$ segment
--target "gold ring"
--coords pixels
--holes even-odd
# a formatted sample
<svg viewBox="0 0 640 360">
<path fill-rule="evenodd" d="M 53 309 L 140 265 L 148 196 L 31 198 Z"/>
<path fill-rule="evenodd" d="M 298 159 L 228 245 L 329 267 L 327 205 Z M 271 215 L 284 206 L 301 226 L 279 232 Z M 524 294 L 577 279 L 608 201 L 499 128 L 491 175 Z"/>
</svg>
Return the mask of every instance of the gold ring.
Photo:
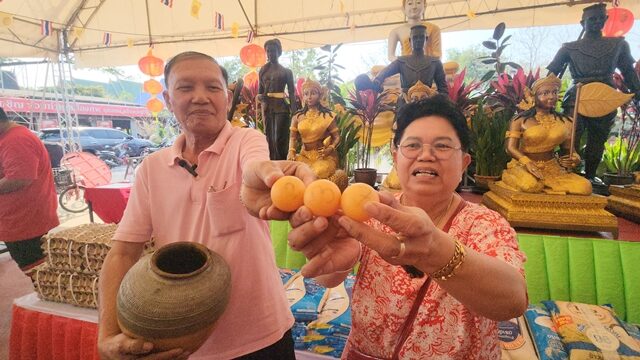
<svg viewBox="0 0 640 360">
<path fill-rule="evenodd" d="M 399 241 L 400 245 L 400 247 L 399 251 L 397 255 L 391 257 L 392 259 L 396 259 L 401 257 L 405 254 L 406 250 L 406 246 L 404 241 L 405 237 L 401 234 L 394 234 L 395 238 Z"/>
</svg>

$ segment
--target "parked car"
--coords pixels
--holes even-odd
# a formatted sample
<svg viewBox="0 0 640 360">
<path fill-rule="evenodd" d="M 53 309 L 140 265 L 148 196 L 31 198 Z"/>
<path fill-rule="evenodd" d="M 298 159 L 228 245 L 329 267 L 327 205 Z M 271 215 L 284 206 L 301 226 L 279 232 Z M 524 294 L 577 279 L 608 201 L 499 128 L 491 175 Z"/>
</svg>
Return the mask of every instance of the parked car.
<svg viewBox="0 0 640 360">
<path fill-rule="evenodd" d="M 77 127 L 72 131 L 76 131 L 76 137 L 78 138 L 83 151 L 91 153 L 95 155 L 100 151 L 104 151 L 107 147 L 111 148 L 119 144 L 126 142 L 139 153 L 146 147 L 154 145 L 150 141 L 142 139 L 136 139 L 124 132 L 116 129 L 97 127 Z M 61 130 L 57 128 L 49 128 L 47 129 L 42 129 L 40 137 L 43 142 L 61 142 Z M 62 129 L 62 136 L 66 136 L 66 129 Z"/>
</svg>

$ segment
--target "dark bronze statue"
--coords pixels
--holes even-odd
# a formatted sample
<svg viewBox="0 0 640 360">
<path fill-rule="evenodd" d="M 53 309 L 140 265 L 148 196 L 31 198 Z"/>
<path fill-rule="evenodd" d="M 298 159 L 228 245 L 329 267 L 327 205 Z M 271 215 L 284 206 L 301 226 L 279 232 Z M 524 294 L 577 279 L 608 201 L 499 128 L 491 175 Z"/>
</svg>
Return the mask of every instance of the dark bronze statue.
<svg viewBox="0 0 640 360">
<path fill-rule="evenodd" d="M 416 84 L 419 81 L 429 87 L 435 82 L 438 93 L 447 94 L 448 90 L 442 63 L 438 58 L 425 55 L 424 50 L 424 44 L 427 38 L 426 29 L 424 25 L 411 26 L 411 36 L 412 54 L 399 57 L 386 67 L 373 80 L 380 88 L 383 81 L 388 77 L 398 73 L 400 74 L 402 91 L 406 94 L 409 88 Z"/>
<path fill-rule="evenodd" d="M 284 67 L 278 63 L 278 59 L 282 52 L 282 48 L 279 39 L 273 39 L 265 42 L 264 47 L 267 54 L 268 62 L 260 69 L 259 76 L 259 92 L 258 99 L 261 103 L 266 137 L 269 145 L 270 157 L 273 160 L 285 160 L 287 157 L 287 153 L 289 138 L 289 128 L 292 114 L 296 112 L 295 90 L 294 85 L 293 74 L 291 70 Z M 289 102 L 287 105 L 285 87 L 288 93 Z"/>
<path fill-rule="evenodd" d="M 634 60 L 631 55 L 629 45 L 622 37 L 602 37 L 602 30 L 607 19 L 606 4 L 596 4 L 585 8 L 580 22 L 583 28 L 584 37 L 576 41 L 563 44 L 547 68 L 550 72 L 560 76 L 568 64 L 573 80 L 573 85 L 567 92 L 563 100 L 564 113 L 568 116 L 573 116 L 576 98 L 576 89 L 575 84 L 580 83 L 585 84 L 593 82 L 601 82 L 614 87 L 612 76 L 616 69 L 620 70 L 629 89 L 636 94 L 636 102 L 640 97 L 640 82 L 633 68 Z M 576 139 L 580 139 L 583 132 L 587 130 L 587 142 L 584 155 L 586 177 L 590 179 L 597 185 L 601 182 L 595 178 L 597 169 L 602 157 L 604 146 L 614 122 L 616 111 L 599 118 L 590 118 L 578 115 L 576 133 Z M 578 140 L 575 146 L 579 146 Z"/>
</svg>

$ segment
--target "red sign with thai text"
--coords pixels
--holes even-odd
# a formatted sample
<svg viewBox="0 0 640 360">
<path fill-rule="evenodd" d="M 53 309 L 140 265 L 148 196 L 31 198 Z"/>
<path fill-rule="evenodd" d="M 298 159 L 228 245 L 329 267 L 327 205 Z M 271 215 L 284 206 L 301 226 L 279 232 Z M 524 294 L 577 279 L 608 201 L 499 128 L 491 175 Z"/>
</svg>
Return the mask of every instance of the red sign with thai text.
<svg viewBox="0 0 640 360">
<path fill-rule="evenodd" d="M 104 116 L 137 117 L 149 117 L 150 113 L 145 107 L 141 107 L 118 105 L 100 104 L 75 102 L 70 104 L 75 113 L 79 115 Z M 54 113 L 63 112 L 63 101 L 35 99 L 28 99 L 12 97 L 0 97 L 0 104 L 6 112 L 31 113 Z"/>
</svg>

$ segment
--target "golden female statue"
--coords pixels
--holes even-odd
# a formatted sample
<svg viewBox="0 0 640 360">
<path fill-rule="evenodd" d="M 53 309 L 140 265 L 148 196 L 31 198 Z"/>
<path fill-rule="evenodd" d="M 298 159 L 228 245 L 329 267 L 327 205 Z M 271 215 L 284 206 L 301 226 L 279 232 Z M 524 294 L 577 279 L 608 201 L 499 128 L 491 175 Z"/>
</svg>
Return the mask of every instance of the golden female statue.
<svg viewBox="0 0 640 360">
<path fill-rule="evenodd" d="M 591 195 L 592 190 L 591 183 L 586 179 L 567 170 L 576 167 L 580 162 L 580 157 L 574 152 L 571 158 L 567 155 L 560 156 L 554 151 L 559 145 L 562 154 L 569 153 L 573 120 L 555 111 L 561 81 L 553 74 L 535 81 L 531 90 L 533 98 L 529 100 L 530 109 L 518 115 L 511 121 L 510 128 L 506 133 L 507 143 L 507 150 L 513 158 L 502 175 L 502 181 L 507 187 L 520 191 L 530 193 L 537 193 Z"/>
<path fill-rule="evenodd" d="M 328 109 L 322 105 L 320 101 L 323 93 L 321 84 L 308 78 L 302 85 L 304 107 L 293 115 L 290 131 L 290 139 L 287 160 L 293 160 L 303 162 L 310 166 L 318 178 L 332 180 L 342 189 L 346 188 L 347 184 L 346 172 L 338 169 L 339 161 L 336 148 L 340 140 L 339 133 L 334 114 Z M 302 143 L 300 154 L 295 154 L 299 138 Z"/>
</svg>

